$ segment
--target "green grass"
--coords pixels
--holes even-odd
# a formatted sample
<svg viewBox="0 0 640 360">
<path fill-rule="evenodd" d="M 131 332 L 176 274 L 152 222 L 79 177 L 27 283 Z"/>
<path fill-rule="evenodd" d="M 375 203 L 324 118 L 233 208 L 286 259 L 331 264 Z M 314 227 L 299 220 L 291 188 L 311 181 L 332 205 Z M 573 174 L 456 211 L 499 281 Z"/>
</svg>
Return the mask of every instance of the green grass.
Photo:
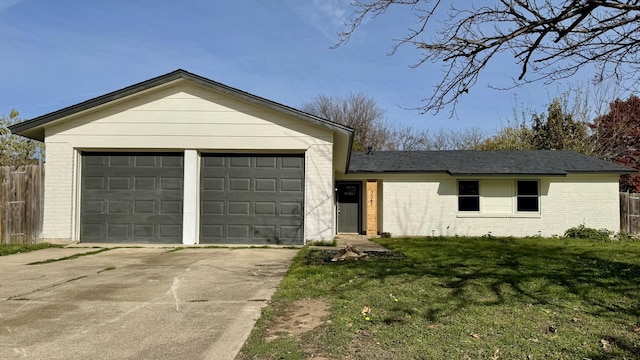
<svg viewBox="0 0 640 360">
<path fill-rule="evenodd" d="M 323 263 L 308 260 L 320 257 L 323 250 L 302 249 L 243 349 L 240 358 L 276 359 L 305 359 L 310 349 L 320 349 L 326 358 L 379 359 L 606 359 L 640 358 L 640 242 L 599 242 L 579 239 L 423 238 L 404 239 L 375 239 L 382 245 L 405 254 L 406 258 L 375 259 L 348 263 Z M 295 299 L 318 298 L 331 299 L 330 323 L 298 338 L 286 337 L 270 342 L 265 341 L 267 330 Z M 372 308 L 367 320 L 361 312 L 366 305 Z"/>
<path fill-rule="evenodd" d="M 56 248 L 63 247 L 63 245 L 56 245 L 48 243 L 41 243 L 37 244 L 6 244 L 0 245 L 0 256 L 13 255 L 11 254 L 24 253 L 43 249 L 50 248 Z"/>
<path fill-rule="evenodd" d="M 101 248 L 98 250 L 88 252 L 80 253 L 72 255 L 59 258 L 54 258 L 41 261 L 33 262 L 26 264 L 29 265 L 38 265 L 45 264 L 62 261 L 70 260 L 85 256 L 92 255 L 107 251 L 114 249 L 115 248 Z"/>
</svg>

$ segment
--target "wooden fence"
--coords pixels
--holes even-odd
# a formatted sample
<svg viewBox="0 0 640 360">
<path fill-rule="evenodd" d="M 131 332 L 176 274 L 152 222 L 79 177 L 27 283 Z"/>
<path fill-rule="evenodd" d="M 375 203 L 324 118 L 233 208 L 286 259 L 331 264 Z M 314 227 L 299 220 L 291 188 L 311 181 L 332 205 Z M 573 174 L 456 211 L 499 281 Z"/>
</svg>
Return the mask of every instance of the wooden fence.
<svg viewBox="0 0 640 360">
<path fill-rule="evenodd" d="M 640 193 L 620 192 L 620 223 L 621 227 L 620 232 L 632 235 L 640 235 Z"/>
<path fill-rule="evenodd" d="M 0 244 L 9 244 L 14 243 L 29 244 L 38 242 L 42 228 L 42 204 L 44 172 L 39 165 L 28 165 L 18 167 L 0 166 Z"/>
</svg>

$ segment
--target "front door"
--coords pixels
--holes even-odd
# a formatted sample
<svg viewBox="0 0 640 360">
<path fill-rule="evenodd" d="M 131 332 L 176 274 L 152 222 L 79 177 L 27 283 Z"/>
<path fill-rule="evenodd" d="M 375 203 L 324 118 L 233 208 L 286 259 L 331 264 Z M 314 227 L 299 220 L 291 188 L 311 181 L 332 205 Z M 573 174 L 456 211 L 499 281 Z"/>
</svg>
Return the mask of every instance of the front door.
<svg viewBox="0 0 640 360">
<path fill-rule="evenodd" d="M 360 210 L 361 184 L 356 182 L 345 182 L 343 183 L 337 183 L 337 211 L 338 233 L 360 233 L 360 218 L 359 214 Z"/>
</svg>

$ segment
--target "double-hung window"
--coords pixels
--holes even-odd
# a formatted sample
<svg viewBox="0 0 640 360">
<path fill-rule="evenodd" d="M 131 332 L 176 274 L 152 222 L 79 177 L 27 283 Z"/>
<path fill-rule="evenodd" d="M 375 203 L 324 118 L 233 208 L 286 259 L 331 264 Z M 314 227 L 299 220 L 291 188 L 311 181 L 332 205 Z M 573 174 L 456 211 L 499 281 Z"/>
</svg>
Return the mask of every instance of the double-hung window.
<svg viewBox="0 0 640 360">
<path fill-rule="evenodd" d="M 517 181 L 517 212 L 539 212 L 539 188 L 537 180 L 527 180 L 525 181 Z"/>
<path fill-rule="evenodd" d="M 479 185 L 479 181 L 458 181 L 458 211 L 480 211 L 480 202 Z"/>
</svg>

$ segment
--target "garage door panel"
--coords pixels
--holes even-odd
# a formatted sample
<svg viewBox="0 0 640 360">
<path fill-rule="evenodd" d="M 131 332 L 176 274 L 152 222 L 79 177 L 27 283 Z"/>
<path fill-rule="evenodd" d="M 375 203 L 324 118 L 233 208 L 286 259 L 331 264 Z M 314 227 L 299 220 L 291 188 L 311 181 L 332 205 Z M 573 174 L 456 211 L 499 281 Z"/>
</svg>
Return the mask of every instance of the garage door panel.
<svg viewBox="0 0 640 360">
<path fill-rule="evenodd" d="M 152 243 L 181 243 L 182 231 L 183 187 L 183 157 L 181 153 L 83 153 L 82 159 L 80 240 L 85 242 Z"/>
<path fill-rule="evenodd" d="M 304 189 L 304 155 L 255 155 L 233 154 L 203 154 L 201 162 L 201 214 L 200 243 L 293 244 L 302 244 Z M 281 229 L 284 225 L 296 230 L 286 229 L 286 236 L 281 236 Z M 283 202 L 288 213 L 283 216 L 280 214 Z M 283 168 L 283 164 L 287 164 L 289 168 Z"/>
<path fill-rule="evenodd" d="M 132 237 L 132 235 L 130 229 L 132 226 L 129 224 L 108 224 L 107 227 L 107 236 L 111 238 L 128 238 Z"/>
<path fill-rule="evenodd" d="M 180 225 L 164 224 L 160 224 L 159 227 L 159 236 L 163 238 L 180 238 L 182 234 L 182 226 Z"/>
<path fill-rule="evenodd" d="M 281 202 L 280 205 L 279 203 L 280 207 L 279 215 L 284 216 L 299 216 L 302 214 L 302 210 L 300 204 L 297 202 Z"/>
<path fill-rule="evenodd" d="M 303 187 L 302 180 L 300 179 L 281 179 L 280 184 L 280 191 L 287 192 L 294 192 L 298 193 L 302 191 Z"/>
<path fill-rule="evenodd" d="M 209 225 L 204 225 L 201 227 L 201 231 L 206 234 L 208 239 L 220 240 L 220 241 L 224 239 L 224 226 L 221 224 L 215 225 L 217 224 L 211 224 Z"/>
<path fill-rule="evenodd" d="M 106 185 L 105 178 L 103 177 L 85 177 L 83 180 L 83 188 L 86 189 L 97 190 L 101 190 L 106 188 L 105 183 Z"/>
<path fill-rule="evenodd" d="M 300 226 L 281 226 L 280 229 L 280 236 L 282 240 L 286 242 L 289 241 L 293 241 L 301 236 L 302 236 L 302 227 Z"/>
<path fill-rule="evenodd" d="M 270 202 L 256 202 L 254 205 L 254 213 L 257 215 L 272 215 L 272 216 L 276 215 L 276 208 L 277 203 L 274 201 Z"/>
<path fill-rule="evenodd" d="M 182 171 L 183 167 L 183 160 L 182 156 L 178 156 L 180 157 L 162 157 L 158 159 L 160 162 L 160 167 L 163 168 L 172 168 L 176 170 L 177 171 Z"/>
<path fill-rule="evenodd" d="M 134 233 L 134 236 L 140 238 L 148 238 L 152 239 L 156 236 L 155 227 L 153 224 L 136 224 L 133 229 Z"/>
<path fill-rule="evenodd" d="M 119 201 L 113 201 L 113 200 L 108 202 L 108 213 L 111 214 L 128 214 L 132 213 L 133 205 L 132 207 L 132 202 L 127 200 Z"/>
<path fill-rule="evenodd" d="M 157 211 L 157 205 L 156 207 L 157 202 L 154 200 L 134 200 L 134 213 L 137 214 L 155 214 Z"/>
<path fill-rule="evenodd" d="M 156 177 L 144 176 L 139 176 L 134 178 L 134 189 L 137 190 L 155 190 L 157 187 L 157 179 Z"/>
<path fill-rule="evenodd" d="M 162 201 L 160 204 L 160 214 L 174 214 L 181 215 L 182 213 L 182 201 Z"/>
<path fill-rule="evenodd" d="M 229 178 L 228 185 L 228 189 L 232 191 L 244 191 L 249 192 L 251 189 L 251 179 L 247 177 L 248 178 L 239 178 L 233 177 L 235 178 Z"/>
<path fill-rule="evenodd" d="M 134 160 L 136 168 L 137 167 L 149 167 L 154 168 L 159 166 L 158 162 L 158 158 L 154 157 L 146 156 L 134 156 Z"/>
<path fill-rule="evenodd" d="M 276 192 L 277 190 L 277 179 L 275 178 L 259 178 L 255 179 L 255 191 L 268 192 Z"/>
<path fill-rule="evenodd" d="M 277 169 L 277 158 L 273 157 L 257 157 L 256 160 L 256 168 L 259 168 L 263 169 L 268 168 Z"/>
<path fill-rule="evenodd" d="M 225 206 L 224 205 L 224 201 L 203 201 L 201 205 L 201 213 L 208 216 L 213 215 L 223 215 L 224 213 Z"/>
<path fill-rule="evenodd" d="M 276 237 L 276 227 L 272 225 L 257 225 L 253 227 L 254 231 L 254 237 L 255 239 L 259 239 L 268 240 Z"/>
<path fill-rule="evenodd" d="M 251 166 L 251 157 L 249 156 L 233 156 L 235 157 L 230 157 L 228 162 L 230 168 L 250 168 Z"/>
<path fill-rule="evenodd" d="M 182 190 L 183 184 L 182 177 L 161 177 L 160 180 L 160 190 Z"/>
<path fill-rule="evenodd" d="M 304 167 L 304 157 L 287 157 L 282 159 L 282 168 L 285 169 L 292 168 L 299 169 L 303 169 Z"/>
<path fill-rule="evenodd" d="M 231 201 L 228 205 L 228 215 L 250 215 L 250 205 L 251 205 L 249 201 Z"/>
</svg>

